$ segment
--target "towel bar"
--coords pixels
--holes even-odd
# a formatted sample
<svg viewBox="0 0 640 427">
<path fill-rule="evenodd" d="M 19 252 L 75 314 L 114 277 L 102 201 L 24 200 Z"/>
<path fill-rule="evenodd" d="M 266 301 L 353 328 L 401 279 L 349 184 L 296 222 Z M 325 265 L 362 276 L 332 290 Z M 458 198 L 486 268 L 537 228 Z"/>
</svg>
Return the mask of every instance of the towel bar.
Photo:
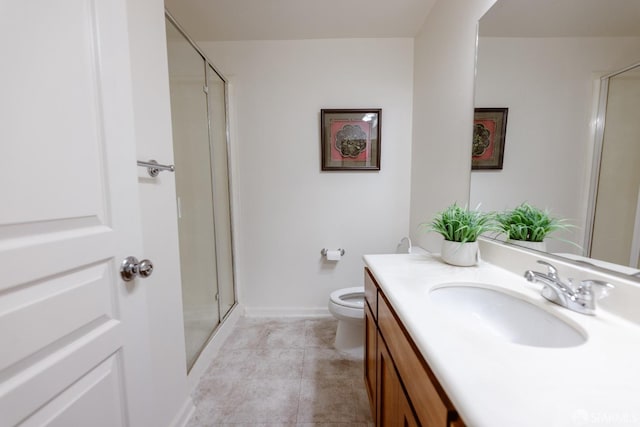
<svg viewBox="0 0 640 427">
<path fill-rule="evenodd" d="M 149 160 L 148 162 L 142 161 L 137 161 L 137 165 L 142 167 L 146 167 L 149 175 L 152 177 L 157 177 L 160 171 L 166 171 L 175 172 L 175 165 L 165 165 L 159 164 L 154 160 Z"/>
</svg>

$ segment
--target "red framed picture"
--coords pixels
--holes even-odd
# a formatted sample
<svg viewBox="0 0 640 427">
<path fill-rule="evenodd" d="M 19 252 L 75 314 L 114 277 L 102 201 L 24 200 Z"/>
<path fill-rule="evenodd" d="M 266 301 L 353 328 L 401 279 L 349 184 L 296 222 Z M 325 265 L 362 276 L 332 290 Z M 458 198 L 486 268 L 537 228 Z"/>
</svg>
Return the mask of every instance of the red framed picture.
<svg viewBox="0 0 640 427">
<path fill-rule="evenodd" d="M 472 170 L 493 169 L 503 169 L 503 163 L 506 134 L 508 108 L 476 108 L 474 116 L 473 141 L 472 144 Z"/>
<path fill-rule="evenodd" d="M 338 171 L 353 170 L 376 171 L 380 170 L 381 124 L 381 109 L 321 109 L 321 171 Z"/>
</svg>

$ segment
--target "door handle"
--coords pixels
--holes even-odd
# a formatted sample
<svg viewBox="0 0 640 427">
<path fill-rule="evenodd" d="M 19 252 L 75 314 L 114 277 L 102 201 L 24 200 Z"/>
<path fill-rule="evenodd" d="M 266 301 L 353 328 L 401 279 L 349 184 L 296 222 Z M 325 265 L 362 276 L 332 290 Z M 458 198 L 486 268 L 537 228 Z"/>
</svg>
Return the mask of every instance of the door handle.
<svg viewBox="0 0 640 427">
<path fill-rule="evenodd" d="M 124 281 L 131 281 L 137 276 L 144 278 L 148 277 L 152 274 L 153 270 L 153 264 L 150 260 L 146 259 L 139 262 L 137 258 L 132 256 L 129 256 L 124 259 L 121 264 L 120 273 Z"/>
</svg>

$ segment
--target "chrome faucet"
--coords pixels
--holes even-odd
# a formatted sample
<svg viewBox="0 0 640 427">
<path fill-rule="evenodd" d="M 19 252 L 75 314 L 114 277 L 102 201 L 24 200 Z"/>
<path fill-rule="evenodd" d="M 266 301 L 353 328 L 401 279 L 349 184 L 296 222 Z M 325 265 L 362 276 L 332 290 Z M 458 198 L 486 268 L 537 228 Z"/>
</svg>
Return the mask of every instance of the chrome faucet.
<svg viewBox="0 0 640 427">
<path fill-rule="evenodd" d="M 538 263 L 546 266 L 548 270 L 547 274 L 529 270 L 525 271 L 524 276 L 529 282 L 539 282 L 544 285 L 541 291 L 541 295 L 548 300 L 552 302 L 576 312 L 589 315 L 594 315 L 596 306 L 595 300 L 607 295 L 606 290 L 614 288 L 612 284 L 598 280 L 583 280 L 575 287 L 571 278 L 566 284 L 559 276 L 557 269 L 552 264 L 538 259 Z M 603 288 L 598 298 L 593 288 L 594 286 Z"/>
</svg>

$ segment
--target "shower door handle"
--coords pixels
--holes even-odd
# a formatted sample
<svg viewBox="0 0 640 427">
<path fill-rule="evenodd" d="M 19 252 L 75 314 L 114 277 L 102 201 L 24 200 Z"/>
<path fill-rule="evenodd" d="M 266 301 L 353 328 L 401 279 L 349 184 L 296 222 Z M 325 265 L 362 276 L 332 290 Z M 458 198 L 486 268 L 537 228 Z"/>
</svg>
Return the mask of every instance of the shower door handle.
<svg viewBox="0 0 640 427">
<path fill-rule="evenodd" d="M 120 271 L 121 276 L 124 281 L 131 281 L 137 276 L 144 278 L 148 277 L 152 274 L 153 270 L 153 264 L 150 260 L 146 259 L 139 262 L 137 258 L 132 256 L 129 256 L 122 261 Z"/>
</svg>

